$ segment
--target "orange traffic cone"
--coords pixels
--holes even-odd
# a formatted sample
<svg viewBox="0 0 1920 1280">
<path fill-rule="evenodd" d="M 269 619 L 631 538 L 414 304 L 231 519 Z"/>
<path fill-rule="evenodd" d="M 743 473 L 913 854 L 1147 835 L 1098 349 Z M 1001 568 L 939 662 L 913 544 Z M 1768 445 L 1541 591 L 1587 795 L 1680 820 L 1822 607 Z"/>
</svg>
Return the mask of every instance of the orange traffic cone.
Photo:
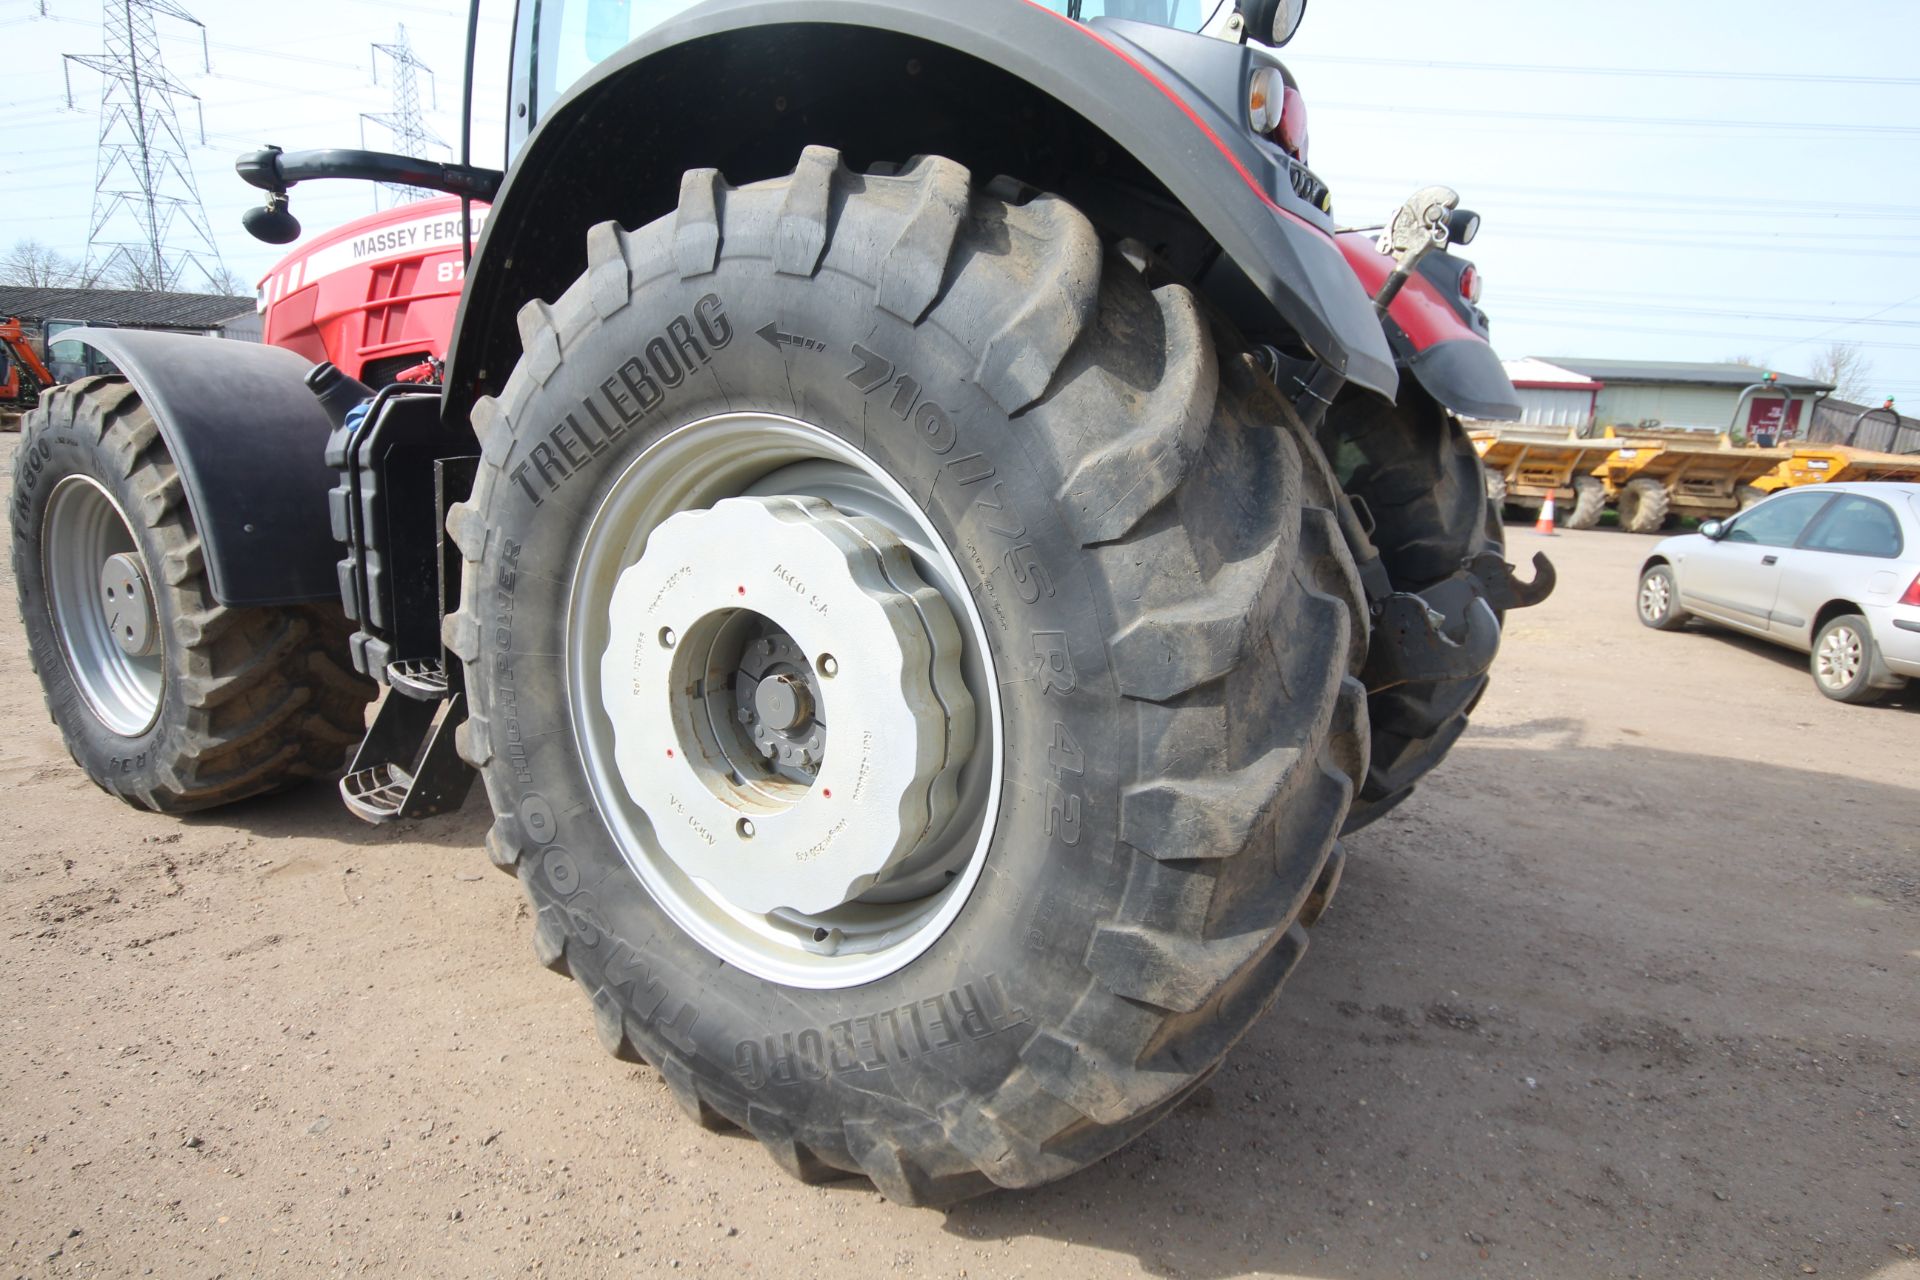
<svg viewBox="0 0 1920 1280">
<path fill-rule="evenodd" d="M 1540 509 L 1536 525 L 1536 534 L 1548 536 L 1554 536 L 1556 531 L 1554 526 L 1555 516 L 1555 500 L 1551 490 L 1546 497 Z"/>
</svg>

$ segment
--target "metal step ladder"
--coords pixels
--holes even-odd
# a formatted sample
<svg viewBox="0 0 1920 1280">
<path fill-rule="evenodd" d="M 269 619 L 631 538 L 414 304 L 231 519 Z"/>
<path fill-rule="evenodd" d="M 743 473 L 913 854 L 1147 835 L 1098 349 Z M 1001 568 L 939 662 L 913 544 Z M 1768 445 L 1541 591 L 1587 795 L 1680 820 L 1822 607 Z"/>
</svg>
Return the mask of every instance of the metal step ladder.
<svg viewBox="0 0 1920 1280">
<path fill-rule="evenodd" d="M 430 816 L 458 809 L 464 802 L 476 775 L 455 752 L 454 733 L 466 717 L 465 691 L 450 691 L 445 666 L 439 661 L 394 662 L 387 670 L 389 689 L 339 788 L 343 801 L 355 815 L 371 823 Z"/>
</svg>

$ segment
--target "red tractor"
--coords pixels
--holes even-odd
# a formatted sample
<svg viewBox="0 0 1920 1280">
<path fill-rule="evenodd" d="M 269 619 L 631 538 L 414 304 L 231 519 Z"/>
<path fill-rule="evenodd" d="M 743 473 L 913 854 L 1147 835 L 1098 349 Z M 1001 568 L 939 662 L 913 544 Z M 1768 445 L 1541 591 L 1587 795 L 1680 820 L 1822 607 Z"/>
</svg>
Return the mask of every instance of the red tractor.
<svg viewBox="0 0 1920 1280">
<path fill-rule="evenodd" d="M 265 341 L 315 362 L 328 361 L 346 375 L 376 388 L 396 382 L 436 382 L 453 337 L 469 245 L 459 199 L 439 196 L 363 217 L 316 237 L 277 264 L 259 284 Z M 485 205 L 470 208 L 474 232 L 484 223 Z"/>
<path fill-rule="evenodd" d="M 203 808 L 328 772 L 358 740 L 341 792 L 363 818 L 424 815 L 459 804 L 477 771 L 494 817 L 486 851 L 530 896 L 539 959 L 581 983 L 608 1051 L 654 1064 L 696 1122 L 745 1127 L 797 1177 L 864 1175 L 893 1199 L 930 1204 L 1065 1176 L 1140 1134 L 1200 1083 L 1276 994 L 1340 883 L 1342 832 L 1381 814 L 1447 751 L 1484 686 L 1505 611 L 1541 598 L 1552 579 L 1512 577 L 1458 414 L 1513 411 L 1466 263 L 1445 250 L 1473 230 L 1450 191 L 1419 192 L 1374 240 L 1338 238 L 1326 188 L 1307 166 L 1304 102 L 1276 52 L 1297 26 L 1302 0 L 1242 0 L 1182 29 L 1184 5 L 1003 0 L 716 0 L 698 5 L 522 0 L 516 19 L 505 172 L 357 151 L 255 152 L 238 168 L 267 198 L 246 222 L 262 239 L 292 241 L 291 188 L 326 177 L 399 181 L 460 197 L 428 215 L 452 222 L 459 255 L 379 257 L 384 228 L 346 229 L 275 271 L 267 347 L 128 333 L 81 333 L 125 372 L 56 390 L 30 420 L 15 472 L 15 567 L 35 662 L 74 757 L 102 787 L 154 810 Z M 490 206 L 470 248 L 464 210 Z"/>
</svg>

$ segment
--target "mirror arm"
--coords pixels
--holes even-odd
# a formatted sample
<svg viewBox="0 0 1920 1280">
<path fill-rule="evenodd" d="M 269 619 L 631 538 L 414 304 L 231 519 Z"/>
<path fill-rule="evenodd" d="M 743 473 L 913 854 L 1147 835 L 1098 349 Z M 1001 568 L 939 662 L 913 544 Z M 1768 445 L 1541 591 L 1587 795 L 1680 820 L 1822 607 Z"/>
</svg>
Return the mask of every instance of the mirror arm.
<svg viewBox="0 0 1920 1280">
<path fill-rule="evenodd" d="M 389 153 L 333 148 L 288 153 L 275 146 L 241 156 L 236 162 L 236 170 L 244 181 L 264 191 L 282 196 L 298 182 L 320 179 L 358 179 L 412 186 L 483 200 L 492 200 L 505 177 L 502 171 Z"/>
</svg>

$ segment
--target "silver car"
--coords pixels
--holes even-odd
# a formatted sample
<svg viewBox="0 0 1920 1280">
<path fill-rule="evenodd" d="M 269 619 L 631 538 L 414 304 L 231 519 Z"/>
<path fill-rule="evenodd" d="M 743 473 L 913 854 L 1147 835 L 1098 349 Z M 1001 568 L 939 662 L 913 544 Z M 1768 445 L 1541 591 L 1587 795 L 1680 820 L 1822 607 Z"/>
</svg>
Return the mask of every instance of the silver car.
<svg viewBox="0 0 1920 1280">
<path fill-rule="evenodd" d="M 1829 698 L 1854 704 L 1875 701 L 1920 676 L 1920 483 L 1842 482 L 1786 490 L 1725 521 L 1705 521 L 1697 533 L 1663 539 L 1643 565 L 1637 591 L 1638 617 L 1649 627 L 1672 631 L 1695 616 L 1808 653 L 1815 685 Z"/>
</svg>

